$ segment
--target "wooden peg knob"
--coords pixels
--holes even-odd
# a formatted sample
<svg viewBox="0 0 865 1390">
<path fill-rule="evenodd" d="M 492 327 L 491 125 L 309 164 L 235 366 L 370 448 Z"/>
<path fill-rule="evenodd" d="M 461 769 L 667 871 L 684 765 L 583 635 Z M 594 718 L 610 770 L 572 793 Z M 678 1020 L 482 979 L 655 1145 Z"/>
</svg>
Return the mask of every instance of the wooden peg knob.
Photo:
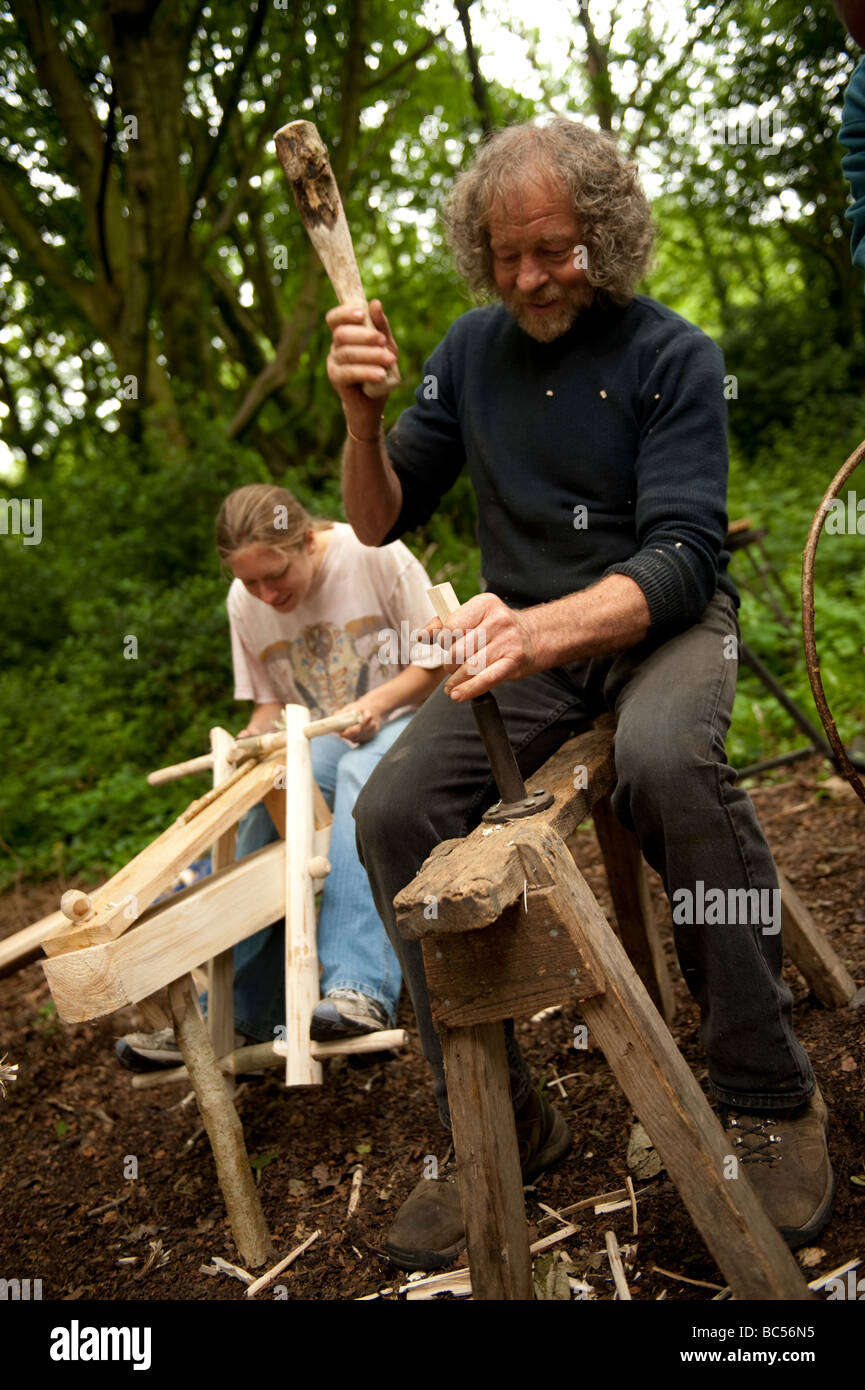
<svg viewBox="0 0 865 1390">
<path fill-rule="evenodd" d="M 77 923 L 84 921 L 91 914 L 92 906 L 89 897 L 80 890 L 69 890 L 61 897 L 60 910 L 70 921 Z"/>
<path fill-rule="evenodd" d="M 309 870 L 310 876 L 314 879 L 321 879 L 327 876 L 331 870 L 331 865 L 327 858 L 323 856 L 313 856 L 309 862 Z"/>
</svg>

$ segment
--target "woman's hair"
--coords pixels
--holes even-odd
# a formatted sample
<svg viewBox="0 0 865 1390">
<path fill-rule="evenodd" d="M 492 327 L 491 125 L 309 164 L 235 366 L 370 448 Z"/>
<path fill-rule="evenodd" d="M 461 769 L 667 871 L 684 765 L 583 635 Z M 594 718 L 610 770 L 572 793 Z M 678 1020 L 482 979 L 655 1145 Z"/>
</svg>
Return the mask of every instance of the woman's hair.
<svg viewBox="0 0 865 1390">
<path fill-rule="evenodd" d="M 457 268 L 476 298 L 488 298 L 496 294 L 488 221 L 495 202 L 514 202 L 529 182 L 550 183 L 562 189 L 571 202 L 579 226 L 580 244 L 586 248 L 586 281 L 596 288 L 599 302 L 626 304 L 648 265 L 655 231 L 650 206 L 640 185 L 635 163 L 619 154 L 613 136 L 559 116 L 543 126 L 525 123 L 494 132 L 482 142 L 473 165 L 456 179 L 443 211 L 446 232 Z"/>
<path fill-rule="evenodd" d="M 286 552 L 302 548 L 308 531 L 330 529 L 334 523 L 328 520 L 311 518 L 305 509 L 289 491 L 279 486 L 267 484 L 250 484 L 234 490 L 222 502 L 216 520 L 216 544 L 220 562 L 228 566 L 232 554 L 256 544 L 261 544 Z"/>
</svg>

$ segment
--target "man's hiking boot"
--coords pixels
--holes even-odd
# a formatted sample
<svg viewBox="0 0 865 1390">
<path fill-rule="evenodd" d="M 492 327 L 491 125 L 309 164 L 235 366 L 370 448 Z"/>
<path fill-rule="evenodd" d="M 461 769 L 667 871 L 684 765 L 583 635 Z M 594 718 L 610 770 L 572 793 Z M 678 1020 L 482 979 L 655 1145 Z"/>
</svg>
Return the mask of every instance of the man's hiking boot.
<svg viewBox="0 0 865 1390">
<path fill-rule="evenodd" d="M 462 1215 L 456 1165 L 452 1158 L 444 1162 L 436 1177 L 423 1177 L 402 1205 L 390 1230 L 385 1246 L 386 1253 L 397 1267 L 410 1271 L 439 1269 L 450 1265 L 465 1247 L 465 1229 Z M 563 1117 L 542 1094 L 533 1089 L 515 1116 L 521 1168 L 524 1182 L 528 1182 L 558 1161 L 571 1147 L 572 1134 Z"/>
<path fill-rule="evenodd" d="M 818 1086 L 809 1101 L 792 1111 L 774 1116 L 722 1110 L 722 1122 L 733 1153 L 747 1169 L 747 1174 L 768 1215 L 790 1248 L 794 1249 L 814 1239 L 830 1219 L 834 1192 L 834 1177 L 829 1159 L 826 1140 L 828 1113 Z"/>
<path fill-rule="evenodd" d="M 138 1032 L 128 1034 L 118 1039 L 115 1045 L 116 1056 L 122 1065 L 129 1070 L 140 1073 L 150 1072 L 163 1068 L 183 1066 L 183 1058 L 172 1029 L 167 1027 L 153 1033 L 147 1034 Z M 242 1033 L 235 1033 L 235 1049 L 248 1045 L 249 1040 Z"/>
<path fill-rule="evenodd" d="M 355 990 L 343 988 L 331 990 L 313 1011 L 310 1027 L 310 1036 L 313 1041 L 328 1042 L 388 1029 L 389 1024 L 386 1012 L 378 1002 Z"/>
</svg>

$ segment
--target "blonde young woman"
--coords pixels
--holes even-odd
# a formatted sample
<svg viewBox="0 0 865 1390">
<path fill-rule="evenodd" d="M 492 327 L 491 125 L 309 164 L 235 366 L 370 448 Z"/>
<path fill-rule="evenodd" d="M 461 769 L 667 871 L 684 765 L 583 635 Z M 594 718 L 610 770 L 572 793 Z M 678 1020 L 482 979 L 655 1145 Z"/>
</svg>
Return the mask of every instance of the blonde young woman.
<svg viewBox="0 0 865 1390">
<path fill-rule="evenodd" d="M 227 598 L 237 699 L 253 701 L 252 714 L 238 736 L 269 731 L 285 703 L 303 703 L 315 719 L 351 709 L 358 720 L 341 735 L 329 735 L 310 741 L 314 776 L 334 815 L 328 856 L 332 867 L 324 885 L 318 923 L 322 999 L 310 1021 L 310 1035 L 318 1041 L 379 1030 L 394 1025 L 401 983 L 399 963 L 376 910 L 356 851 L 353 807 L 360 790 L 384 753 L 391 747 L 442 675 L 435 650 L 409 647 L 409 633 L 426 625 L 431 613 L 426 591 L 431 583 L 421 565 L 400 541 L 378 548 L 364 547 L 347 524 L 313 520 L 286 489 L 257 483 L 233 491 L 222 503 L 215 527 L 219 558 L 234 576 Z M 267 1042 L 286 1021 L 283 975 L 284 923 L 280 920 L 235 947 L 235 1022 L 239 1035 Z M 180 1057 L 172 1036 L 129 1035 L 118 1044 L 119 1059 L 135 1069 L 174 1064 Z M 265 806 L 259 804 L 238 824 L 237 859 L 277 838 Z"/>
</svg>

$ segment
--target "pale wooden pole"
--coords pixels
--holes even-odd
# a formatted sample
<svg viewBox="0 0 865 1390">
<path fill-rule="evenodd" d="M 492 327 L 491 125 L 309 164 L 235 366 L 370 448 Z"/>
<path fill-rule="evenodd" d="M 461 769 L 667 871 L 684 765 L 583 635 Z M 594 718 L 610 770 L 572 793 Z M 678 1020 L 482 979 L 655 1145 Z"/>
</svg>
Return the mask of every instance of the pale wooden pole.
<svg viewBox="0 0 865 1390">
<path fill-rule="evenodd" d="M 309 714 L 302 705 L 286 705 L 285 710 L 285 798 L 286 945 L 285 966 L 286 1033 L 286 1086 L 321 1084 L 323 1076 L 322 1067 L 312 1056 L 309 1032 L 312 1013 L 320 998 L 315 913 L 314 885 L 309 863 L 314 857 L 314 783 L 309 742 L 304 733 Z"/>
<path fill-rule="evenodd" d="M 218 1059 L 234 1051 L 234 980 L 233 947 L 212 958 L 208 964 L 208 1023 L 212 1045 Z M 235 743 L 231 734 L 221 727 L 214 727 L 209 731 L 213 761 L 213 785 L 215 789 L 232 775 L 238 775 L 228 757 Z M 217 838 L 211 849 L 211 864 L 213 874 L 234 862 L 236 843 L 236 827 L 232 826 Z M 228 1078 L 226 1084 L 230 1094 L 234 1089 L 234 1078 Z"/>
</svg>

